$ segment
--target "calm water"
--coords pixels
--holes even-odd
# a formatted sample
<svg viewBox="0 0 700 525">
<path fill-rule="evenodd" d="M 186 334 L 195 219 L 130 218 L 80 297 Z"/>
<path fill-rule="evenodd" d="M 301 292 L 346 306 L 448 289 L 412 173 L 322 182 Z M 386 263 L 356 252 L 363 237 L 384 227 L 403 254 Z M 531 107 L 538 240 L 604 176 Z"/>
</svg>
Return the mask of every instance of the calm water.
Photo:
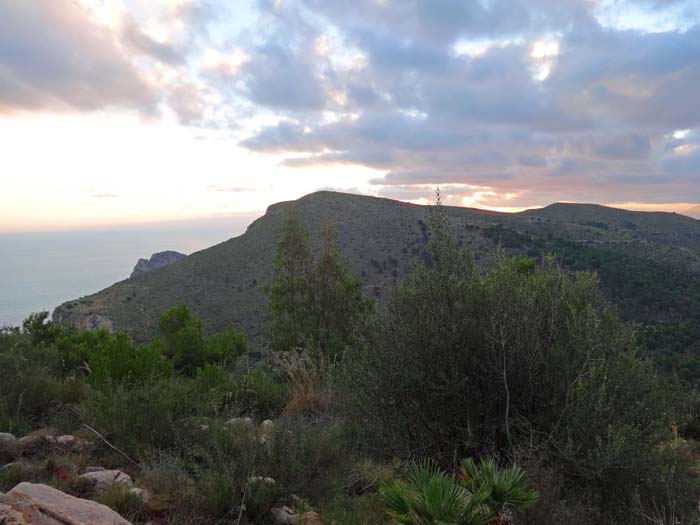
<svg viewBox="0 0 700 525">
<path fill-rule="evenodd" d="M 196 221 L 137 227 L 118 230 L 9 234 L 0 234 L 0 326 L 17 325 L 31 313 L 46 310 L 50 312 L 61 303 L 98 291 L 129 276 L 138 258 L 147 258 L 157 251 L 174 250 L 188 254 L 208 247 L 240 234 L 251 221 L 253 217 L 237 217 L 224 220 Z"/>
</svg>

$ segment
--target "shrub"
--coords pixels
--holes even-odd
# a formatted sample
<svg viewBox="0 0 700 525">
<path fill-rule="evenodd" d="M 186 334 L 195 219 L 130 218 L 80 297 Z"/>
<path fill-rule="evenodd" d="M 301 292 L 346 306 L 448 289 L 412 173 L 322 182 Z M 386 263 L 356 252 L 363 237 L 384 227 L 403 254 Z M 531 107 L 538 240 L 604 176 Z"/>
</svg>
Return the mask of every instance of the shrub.
<svg viewBox="0 0 700 525">
<path fill-rule="evenodd" d="M 80 407 L 81 419 L 96 429 L 114 444 L 135 459 L 154 449 L 184 448 L 195 442 L 196 428 L 195 417 L 207 414 L 208 406 L 207 397 L 197 392 L 189 380 L 181 378 L 154 379 L 142 385 L 131 386 L 120 383 L 114 383 L 99 391 L 95 391 Z"/>
<path fill-rule="evenodd" d="M 0 432 L 10 432 L 16 434 L 23 434 L 41 426 L 47 426 L 58 420 L 70 419 L 71 416 L 64 407 L 77 404 L 87 395 L 87 389 L 81 377 L 62 379 L 60 371 L 62 367 L 60 356 L 53 350 L 32 343 L 28 334 L 22 334 L 17 331 L 5 331 L 0 334 L 0 369 L 2 373 L 0 384 Z"/>
<path fill-rule="evenodd" d="M 285 494 L 295 494 L 316 502 L 329 498 L 339 486 L 345 486 L 352 458 L 343 439 L 343 427 L 340 421 L 307 419 L 299 417 L 288 417 L 277 422 L 269 450 L 270 466 L 268 475 L 276 479 Z"/>
<path fill-rule="evenodd" d="M 123 333 L 118 333 L 113 335 L 103 331 L 95 332 L 85 331 L 80 333 L 80 339 L 84 339 L 88 347 L 84 351 L 88 374 L 88 381 L 94 386 L 103 386 L 110 382 L 124 382 L 130 384 L 142 383 L 153 377 L 165 377 L 171 374 L 172 366 L 161 354 L 155 345 L 136 345 Z"/>
<path fill-rule="evenodd" d="M 198 368 L 208 364 L 224 364 L 232 361 L 247 351 L 247 342 L 243 335 L 231 329 L 222 332 L 207 338 L 203 334 L 201 321 L 190 311 L 186 305 L 182 304 L 174 307 L 160 315 L 159 326 L 160 339 L 155 340 L 152 344 L 160 347 L 162 353 L 170 358 L 175 369 L 186 376 L 194 376 Z"/>
<path fill-rule="evenodd" d="M 261 420 L 274 418 L 280 414 L 289 401 L 289 389 L 286 384 L 278 382 L 272 376 L 261 369 L 256 369 L 239 378 L 234 385 L 232 404 L 237 415 L 248 415 Z"/>
<path fill-rule="evenodd" d="M 118 485 L 114 485 L 95 500 L 111 508 L 117 512 L 124 518 L 130 521 L 144 521 L 148 519 L 149 513 L 148 507 L 140 496 L 130 492 L 128 487 Z"/>
<path fill-rule="evenodd" d="M 305 413 L 310 414 L 323 412 L 327 407 L 329 394 L 328 389 L 328 381 L 331 371 L 331 366 L 328 358 L 322 353 L 297 350 L 278 352 L 272 358 L 273 365 L 279 370 L 289 386 L 291 391 L 290 397 L 284 411 L 288 413 Z"/>
</svg>

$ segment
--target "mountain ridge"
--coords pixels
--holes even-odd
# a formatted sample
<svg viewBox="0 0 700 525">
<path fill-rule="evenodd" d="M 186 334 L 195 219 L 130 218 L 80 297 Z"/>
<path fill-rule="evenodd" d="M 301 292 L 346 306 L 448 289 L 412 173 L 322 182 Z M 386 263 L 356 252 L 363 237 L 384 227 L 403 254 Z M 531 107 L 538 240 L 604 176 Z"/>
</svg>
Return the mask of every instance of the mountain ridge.
<svg viewBox="0 0 700 525">
<path fill-rule="evenodd" d="M 136 340 L 146 340 L 155 333 L 159 313 L 177 303 L 187 303 L 203 320 L 205 329 L 211 332 L 232 326 L 243 331 L 255 346 L 265 346 L 266 300 L 261 287 L 272 279 L 278 229 L 285 217 L 285 209 L 295 205 L 311 234 L 312 245 L 317 247 L 319 228 L 325 222 L 336 223 L 339 250 L 352 271 L 361 277 L 366 294 L 381 300 L 394 283 L 409 272 L 412 260 L 429 258 L 426 248 L 429 237 L 428 220 L 431 207 L 374 197 L 324 191 L 269 206 L 265 214 L 251 223 L 243 234 L 198 252 L 163 268 L 119 282 L 97 293 L 61 304 L 53 313 L 54 320 L 89 327 L 103 327 L 128 331 Z M 700 273 L 700 221 L 677 214 L 660 212 L 636 212 L 589 204 L 555 203 L 544 208 L 511 213 L 448 206 L 444 207 L 459 243 L 470 248 L 479 262 L 485 260 L 501 246 L 508 251 L 538 256 L 547 252 L 564 250 L 597 254 L 612 253 L 624 258 L 628 267 L 648 262 L 681 272 Z"/>
</svg>

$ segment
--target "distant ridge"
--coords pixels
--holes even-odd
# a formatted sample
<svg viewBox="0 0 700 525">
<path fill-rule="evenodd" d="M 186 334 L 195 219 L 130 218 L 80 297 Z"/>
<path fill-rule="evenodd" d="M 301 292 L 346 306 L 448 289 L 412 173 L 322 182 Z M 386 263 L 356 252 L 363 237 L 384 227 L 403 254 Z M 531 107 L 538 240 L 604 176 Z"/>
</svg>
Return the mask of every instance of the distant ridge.
<svg viewBox="0 0 700 525">
<path fill-rule="evenodd" d="M 207 330 L 215 332 L 231 325 L 245 332 L 254 346 L 265 344 L 266 299 L 260 287 L 272 279 L 277 233 L 289 207 L 296 206 L 315 243 L 323 222 L 334 222 L 338 233 L 339 250 L 353 271 L 361 277 L 366 294 L 381 300 L 393 283 L 410 272 L 411 260 L 427 258 L 429 207 L 380 198 L 323 191 L 288 202 L 274 204 L 240 236 L 193 254 L 158 270 L 125 280 L 95 294 L 65 303 L 54 311 L 54 320 L 76 324 L 125 330 L 138 340 L 145 340 L 155 333 L 159 313 L 177 303 L 185 302 L 201 317 Z M 459 243 L 471 249 L 479 262 L 494 253 L 499 245 L 510 252 L 534 255 L 565 250 L 567 263 L 577 268 L 599 269 L 600 254 L 618 253 L 614 268 L 617 281 L 643 278 L 636 274 L 625 277 L 625 272 L 635 272 L 654 267 L 664 275 L 700 271 L 700 222 L 680 214 L 657 212 L 636 212 L 589 204 L 556 203 L 544 208 L 512 214 L 458 207 L 444 207 Z M 639 310 L 650 319 L 656 309 Z M 629 301 L 625 308 L 636 308 L 636 303 Z"/>
</svg>

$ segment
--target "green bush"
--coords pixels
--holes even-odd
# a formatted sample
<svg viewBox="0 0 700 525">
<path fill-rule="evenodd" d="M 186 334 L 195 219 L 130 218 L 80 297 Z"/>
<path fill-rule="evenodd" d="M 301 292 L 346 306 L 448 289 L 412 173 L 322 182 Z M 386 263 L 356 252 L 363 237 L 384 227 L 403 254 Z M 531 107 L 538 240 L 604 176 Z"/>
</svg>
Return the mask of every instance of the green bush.
<svg viewBox="0 0 700 525">
<path fill-rule="evenodd" d="M 197 417 L 208 415 L 209 406 L 205 395 L 197 391 L 191 381 L 183 378 L 172 377 L 152 380 L 143 384 L 133 386 L 120 383 L 113 383 L 92 394 L 80 407 L 81 420 L 96 429 L 114 444 L 135 459 L 152 450 L 180 449 L 190 446 L 195 440 L 197 433 Z"/>
<path fill-rule="evenodd" d="M 80 377 L 74 377 L 65 379 L 61 377 L 62 362 L 60 356 L 54 351 L 41 346 L 35 346 L 28 335 L 15 330 L 0 332 L 0 369 L 2 373 L 0 384 L 0 432 L 9 432 L 20 435 L 42 426 L 48 426 L 57 421 L 71 418 L 70 412 L 66 407 L 78 404 L 86 397 L 88 389 Z"/>
<path fill-rule="evenodd" d="M 238 415 L 246 415 L 258 418 L 259 420 L 275 418 L 280 414 L 287 404 L 289 397 L 289 387 L 285 384 L 278 381 L 262 369 L 256 369 L 241 377 L 235 382 L 234 399 Z"/>
<path fill-rule="evenodd" d="M 243 335 L 233 330 L 229 329 L 209 337 L 203 335 L 201 321 L 191 313 L 186 305 L 182 304 L 174 307 L 160 315 L 159 328 L 160 337 L 152 344 L 160 347 L 162 353 L 171 359 L 174 367 L 177 371 L 189 376 L 194 376 L 198 368 L 208 364 L 225 364 L 231 362 L 247 351 L 247 342 Z"/>
<path fill-rule="evenodd" d="M 352 462 L 352 458 L 343 439 L 342 422 L 329 420 L 309 420 L 298 416 L 280 420 L 277 424 L 269 450 L 271 466 L 269 475 L 276 479 L 286 494 L 295 494 L 315 502 L 323 501 L 331 497 L 338 486 L 345 487 Z"/>
<path fill-rule="evenodd" d="M 91 384 L 99 387 L 111 382 L 124 382 L 130 384 L 143 383 L 152 377 L 166 377 L 172 373 L 172 366 L 161 354 L 155 345 L 136 345 L 123 333 L 111 334 L 105 331 L 82 331 L 71 337 L 69 341 L 56 341 L 60 349 L 63 344 L 81 352 L 84 356 L 86 370 L 88 374 L 87 379 Z"/>
</svg>

